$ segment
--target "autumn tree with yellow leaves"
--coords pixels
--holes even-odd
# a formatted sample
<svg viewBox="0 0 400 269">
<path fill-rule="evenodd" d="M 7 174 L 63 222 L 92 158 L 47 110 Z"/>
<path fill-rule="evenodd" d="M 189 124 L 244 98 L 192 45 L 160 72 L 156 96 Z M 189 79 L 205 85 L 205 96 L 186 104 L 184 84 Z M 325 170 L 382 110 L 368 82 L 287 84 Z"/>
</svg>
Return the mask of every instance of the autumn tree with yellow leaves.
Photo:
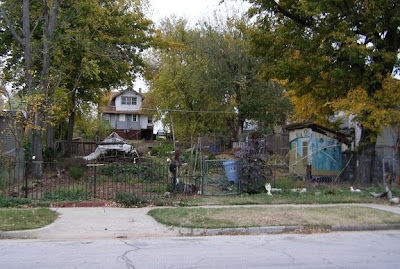
<svg viewBox="0 0 400 269">
<path fill-rule="evenodd" d="M 257 55 L 267 57 L 268 61 L 264 67 L 264 75 L 266 79 L 275 78 L 284 81 L 294 104 L 296 113 L 294 119 L 301 121 L 308 120 L 323 124 L 331 124 L 329 118 L 340 111 L 353 115 L 362 128 L 361 144 L 364 150 L 371 151 L 371 161 L 368 167 L 358 169 L 368 171 L 373 167 L 374 145 L 377 135 L 387 126 L 399 126 L 400 93 L 399 82 L 392 76 L 399 73 L 400 62 L 398 56 L 400 45 L 400 2 L 396 0 L 383 0 L 365 1 L 357 0 L 341 1 L 321 0 L 317 1 L 311 0 L 300 1 L 294 0 L 248 0 L 252 5 L 250 12 L 256 22 L 253 29 L 252 40 L 252 51 Z M 356 175 L 367 182 L 372 181 L 373 174 Z"/>
</svg>

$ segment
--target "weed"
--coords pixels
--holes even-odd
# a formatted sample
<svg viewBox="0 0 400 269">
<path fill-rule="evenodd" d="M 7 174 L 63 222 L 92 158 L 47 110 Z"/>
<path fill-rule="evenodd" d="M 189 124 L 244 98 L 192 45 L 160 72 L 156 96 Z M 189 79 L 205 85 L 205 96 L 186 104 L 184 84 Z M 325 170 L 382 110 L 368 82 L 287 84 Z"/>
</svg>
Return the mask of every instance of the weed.
<svg viewBox="0 0 400 269">
<path fill-rule="evenodd" d="M 109 164 L 111 165 L 106 165 L 100 168 L 99 170 L 99 174 L 109 176 L 113 176 L 121 174 L 138 174 L 143 170 L 138 166 L 133 165 L 115 164 Z"/>
<path fill-rule="evenodd" d="M 286 176 L 281 178 L 275 182 L 275 187 L 287 191 L 291 189 L 297 188 L 298 183 L 297 185 L 296 183 L 290 176 Z"/>
<path fill-rule="evenodd" d="M 89 197 L 91 197 L 91 193 L 83 188 L 80 188 L 76 189 L 71 189 L 73 190 L 67 189 L 59 189 L 54 192 L 45 192 L 43 196 L 42 200 L 65 201 L 79 201 L 87 199 Z"/>
<path fill-rule="evenodd" d="M 159 146 L 153 147 L 151 150 L 151 155 L 165 156 L 169 156 L 174 149 L 174 148 L 172 143 L 164 143 Z"/>
<path fill-rule="evenodd" d="M 32 201 L 31 200 L 26 198 L 10 197 L 4 197 L 0 196 L 0 207 L 20 207 L 24 205 L 31 204 Z"/>
<path fill-rule="evenodd" d="M 115 201 L 127 207 L 136 206 L 141 206 L 149 202 L 148 201 L 148 200 L 133 193 L 129 192 L 123 192 L 121 191 L 116 193 Z"/>
<path fill-rule="evenodd" d="M 69 174 L 73 179 L 78 180 L 81 178 L 82 178 L 83 174 L 84 174 L 84 170 L 80 167 L 75 165 L 71 165 L 73 166 L 70 166 L 68 172 L 69 170 Z"/>
<path fill-rule="evenodd" d="M 333 187 L 329 187 L 331 188 L 326 189 L 323 191 L 324 195 L 338 195 L 342 193 L 342 190 L 338 188 Z"/>
</svg>

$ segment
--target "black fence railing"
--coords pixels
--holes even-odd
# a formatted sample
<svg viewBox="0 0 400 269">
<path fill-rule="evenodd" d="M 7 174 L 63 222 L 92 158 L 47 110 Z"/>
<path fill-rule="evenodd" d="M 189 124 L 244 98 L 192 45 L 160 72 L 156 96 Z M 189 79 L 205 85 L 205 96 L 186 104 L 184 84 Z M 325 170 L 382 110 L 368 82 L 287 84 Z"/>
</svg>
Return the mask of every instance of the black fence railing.
<svg viewBox="0 0 400 269">
<path fill-rule="evenodd" d="M 95 199 L 104 200 L 112 200 L 116 198 L 119 193 L 129 193 L 142 198 L 149 199 L 154 199 L 164 196 L 168 192 L 172 192 L 172 180 L 168 165 L 147 161 L 134 164 L 132 163 L 109 163 L 75 164 L 67 166 L 65 164 L 53 163 L 42 163 L 43 173 L 39 178 L 34 176 L 30 171 L 32 164 L 28 163 L 19 164 L 9 163 L 0 165 L 0 195 L 7 196 L 24 197 L 36 200 L 66 201 L 81 200 L 91 200 Z M 177 185 L 175 191 L 187 194 L 193 194 L 198 192 L 193 191 L 200 186 L 199 182 L 183 176 L 181 185 Z M 22 165 L 24 168 L 24 173 L 18 173 Z M 188 187 L 188 184 L 193 184 L 193 187 Z"/>
</svg>

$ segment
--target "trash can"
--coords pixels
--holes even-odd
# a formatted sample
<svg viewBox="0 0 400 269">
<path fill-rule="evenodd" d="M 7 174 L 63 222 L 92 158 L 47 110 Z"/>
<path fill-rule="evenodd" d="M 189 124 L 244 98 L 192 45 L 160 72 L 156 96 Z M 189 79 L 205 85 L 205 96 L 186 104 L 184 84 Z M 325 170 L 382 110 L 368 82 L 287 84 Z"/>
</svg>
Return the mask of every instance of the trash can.
<svg viewBox="0 0 400 269">
<path fill-rule="evenodd" d="M 230 160 L 232 161 L 227 161 L 223 162 L 225 173 L 229 182 L 238 183 L 238 162 L 235 160 Z"/>
</svg>

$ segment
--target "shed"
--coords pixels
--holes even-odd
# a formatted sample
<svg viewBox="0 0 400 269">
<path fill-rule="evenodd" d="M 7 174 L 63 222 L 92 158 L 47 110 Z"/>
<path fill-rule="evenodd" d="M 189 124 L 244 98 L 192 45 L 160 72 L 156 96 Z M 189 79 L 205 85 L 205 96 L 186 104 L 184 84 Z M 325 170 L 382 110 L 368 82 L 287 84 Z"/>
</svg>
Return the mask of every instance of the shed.
<svg viewBox="0 0 400 269">
<path fill-rule="evenodd" d="M 343 167 L 343 145 L 348 146 L 350 145 L 350 140 L 344 133 L 310 122 L 286 125 L 285 128 L 289 133 L 289 168 L 292 173 L 302 176 L 307 176 L 307 166 L 311 165 L 311 176 L 313 179 L 317 179 L 325 181 L 330 181 L 339 175 Z"/>
</svg>

